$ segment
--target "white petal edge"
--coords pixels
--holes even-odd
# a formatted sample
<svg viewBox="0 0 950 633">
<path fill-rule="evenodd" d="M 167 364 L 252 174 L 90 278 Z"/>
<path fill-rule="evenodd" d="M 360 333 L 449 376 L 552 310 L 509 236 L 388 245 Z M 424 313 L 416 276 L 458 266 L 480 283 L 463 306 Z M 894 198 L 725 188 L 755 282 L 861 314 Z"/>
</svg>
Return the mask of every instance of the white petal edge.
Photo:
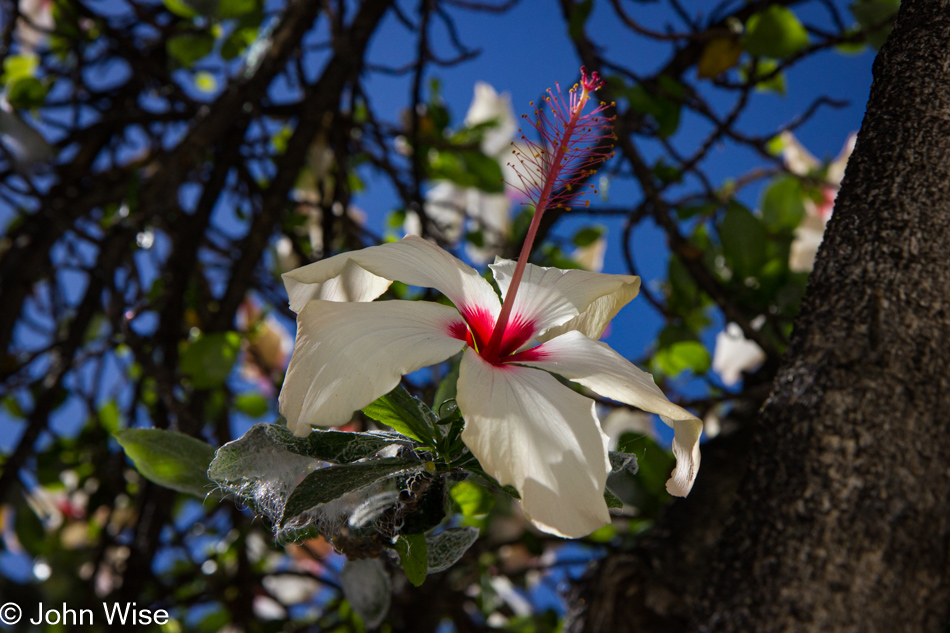
<svg viewBox="0 0 950 633">
<path fill-rule="evenodd" d="M 456 309 L 431 302 L 389 301 L 375 303 L 345 303 L 319 300 L 309 302 L 298 315 L 295 347 L 280 395 L 280 411 L 288 421 L 288 427 L 300 436 L 306 436 L 312 426 L 335 426 L 349 422 L 354 411 L 366 406 L 398 385 L 402 375 L 445 360 L 462 349 L 465 342 L 450 337 L 451 325 L 463 323 Z"/>
<path fill-rule="evenodd" d="M 702 431 L 702 421 L 681 407 L 670 402 L 656 385 L 651 374 L 636 367 L 605 344 L 591 339 L 573 330 L 540 345 L 541 359 L 520 364 L 553 372 L 590 389 L 600 395 L 659 415 L 666 424 L 674 429 L 673 451 L 677 462 L 667 486 L 668 493 L 675 496 L 686 496 L 691 489 L 700 465 L 699 439 Z"/>
<path fill-rule="evenodd" d="M 565 270 L 527 264 L 512 310 L 512 315 L 534 323 L 540 341 L 549 340 L 567 331 L 579 330 L 590 338 L 598 339 L 612 318 L 639 293 L 640 278 L 632 275 L 616 275 L 577 270 Z M 495 263 L 490 266 L 503 298 L 506 294 L 517 262 L 497 258 Z"/>
<path fill-rule="evenodd" d="M 716 337 L 712 364 L 712 368 L 720 377 L 726 386 L 733 386 L 742 379 L 743 372 L 752 372 L 759 368 L 766 359 L 766 354 L 756 342 L 746 339 L 741 328 L 738 324 L 730 322 L 723 331 L 719 332 Z"/>
<path fill-rule="evenodd" d="M 308 265 L 282 275 L 288 294 L 291 309 L 298 313 L 312 299 L 369 302 L 382 294 L 392 281 L 399 281 L 408 285 L 434 288 L 444 294 L 461 310 L 478 307 L 496 316 L 501 308 L 497 296 L 489 283 L 483 279 L 475 269 L 462 262 L 444 250 L 416 236 L 408 236 L 399 241 L 345 253 Z"/>
<path fill-rule="evenodd" d="M 582 537 L 607 524 L 611 518 L 602 494 L 610 468 L 607 450 L 608 438 L 600 429 L 593 401 L 572 391 L 547 373 L 513 365 L 492 366 L 469 348 L 461 360 L 457 401 L 465 421 L 462 439 L 487 472 L 504 485 L 512 485 L 521 493 L 524 514 L 542 531 L 569 538 Z"/>
</svg>

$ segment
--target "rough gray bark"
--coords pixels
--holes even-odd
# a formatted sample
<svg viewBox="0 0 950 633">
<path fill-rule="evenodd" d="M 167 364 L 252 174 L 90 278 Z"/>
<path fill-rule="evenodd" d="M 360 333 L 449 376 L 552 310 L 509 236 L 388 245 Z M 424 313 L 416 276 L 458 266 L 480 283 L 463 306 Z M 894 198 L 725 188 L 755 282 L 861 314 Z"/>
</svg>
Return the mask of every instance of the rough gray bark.
<svg viewBox="0 0 950 633">
<path fill-rule="evenodd" d="M 950 398 L 950 8 L 943 0 L 904 0 L 895 29 L 876 60 L 869 105 L 787 354 L 756 427 L 749 467 L 706 583 L 707 591 L 692 629 L 708 632 L 844 632 L 943 631 L 950 620 L 950 436 L 946 429 Z"/>
</svg>

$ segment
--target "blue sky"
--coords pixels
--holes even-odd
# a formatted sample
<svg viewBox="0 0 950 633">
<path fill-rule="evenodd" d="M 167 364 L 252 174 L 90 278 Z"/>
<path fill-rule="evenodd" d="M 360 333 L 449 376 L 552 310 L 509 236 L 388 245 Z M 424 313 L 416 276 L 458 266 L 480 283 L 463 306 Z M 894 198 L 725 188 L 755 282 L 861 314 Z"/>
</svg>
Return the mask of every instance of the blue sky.
<svg viewBox="0 0 950 633">
<path fill-rule="evenodd" d="M 528 103 L 557 81 L 566 88 L 577 79 L 579 63 L 557 2 L 524 1 L 502 16 L 454 10 L 460 38 L 469 47 L 482 49 L 480 57 L 450 69 L 431 69 L 429 77 L 440 78 L 443 96 L 456 121 L 460 122 L 469 106 L 476 81 L 487 81 L 499 91 L 510 93 L 516 116 L 529 111 Z M 821 94 L 850 103 L 843 109 L 824 108 L 795 135 L 818 159 L 829 159 L 837 155 L 849 134 L 859 128 L 870 86 L 874 50 L 868 49 L 860 55 L 842 55 L 833 49 L 818 54 L 787 72 L 787 97 L 768 92 L 754 95 L 750 107 L 738 123 L 749 134 L 763 134 L 790 122 Z M 607 2 L 597 2 L 585 28 L 589 36 L 603 47 L 604 56 L 645 75 L 664 64 L 671 47 L 636 38 L 617 19 Z M 662 323 L 643 300 L 636 300 L 615 320 L 609 342 L 627 357 L 639 358 L 647 351 Z M 646 285 L 665 276 L 668 257 L 665 236 L 650 222 L 644 222 L 633 235 L 634 254 Z M 411 61 L 415 50 L 411 37 L 391 14 L 370 47 L 370 61 L 395 66 Z M 713 183 L 720 183 L 762 163 L 761 158 L 746 150 L 731 146 L 715 147 L 704 166 Z M 398 113 L 408 107 L 411 97 L 406 79 L 371 73 L 365 80 L 378 108 L 385 103 L 389 111 L 379 113 L 397 121 Z M 386 187 L 371 187 L 355 201 L 368 214 L 371 225 L 380 230 L 386 214 L 393 209 L 397 199 Z M 672 17 L 665 3 L 624 3 L 642 24 L 660 31 Z M 605 272 L 626 272 L 619 243 L 622 220 L 595 220 L 609 229 Z M 697 116 L 685 114 L 673 144 L 682 149 L 695 148 L 710 127 Z M 628 181 L 611 183 L 609 206 L 634 205 L 640 199 L 637 190 Z M 802 21 L 831 31 L 828 15 L 822 7 L 809 5 L 798 14 Z M 707 81 L 697 83 L 721 114 L 732 102 Z M 567 236 L 591 219 L 575 214 L 562 220 L 558 231 Z M 436 28 L 433 33 L 434 50 L 451 55 L 444 31 Z M 762 188 L 749 188 L 742 197 L 754 209 Z M 848 16 L 847 3 L 835 3 Z M 685 79 L 695 81 L 694 70 Z M 674 27 L 681 30 L 682 24 L 674 21 Z"/>
</svg>

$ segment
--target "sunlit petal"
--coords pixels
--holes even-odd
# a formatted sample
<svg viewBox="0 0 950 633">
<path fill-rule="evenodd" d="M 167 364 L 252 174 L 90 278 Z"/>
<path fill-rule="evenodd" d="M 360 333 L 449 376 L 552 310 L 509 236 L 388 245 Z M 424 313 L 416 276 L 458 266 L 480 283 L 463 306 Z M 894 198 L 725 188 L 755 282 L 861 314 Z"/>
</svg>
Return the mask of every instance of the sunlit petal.
<svg viewBox="0 0 950 633">
<path fill-rule="evenodd" d="M 491 85 L 484 82 L 477 82 L 474 91 L 474 97 L 464 120 L 465 125 L 470 127 L 490 122 L 494 122 L 494 126 L 485 131 L 481 144 L 482 151 L 489 156 L 496 156 L 508 150 L 513 136 L 517 131 L 517 123 L 511 103 L 511 97 L 507 92 L 499 94 Z"/>
<path fill-rule="evenodd" d="M 605 344 L 590 339 L 579 332 L 568 332 L 541 345 L 535 353 L 537 360 L 526 361 L 521 364 L 553 372 L 589 388 L 600 395 L 659 415 L 663 421 L 674 429 L 673 452 L 677 459 L 676 468 L 667 484 L 667 489 L 672 495 L 681 496 L 688 494 L 699 468 L 700 456 L 698 443 L 702 428 L 702 422 L 686 410 L 670 402 L 656 385 L 651 374 L 636 367 Z"/>
<path fill-rule="evenodd" d="M 305 435 L 312 426 L 335 426 L 349 421 L 354 411 L 367 405 L 397 386 L 402 375 L 445 360 L 462 349 L 464 342 L 450 336 L 451 328 L 464 327 L 460 314 L 450 307 L 428 302 L 390 301 L 374 303 L 349 303 L 311 300 L 298 314 L 296 343 L 280 396 L 280 410 L 296 434 Z"/>
<path fill-rule="evenodd" d="M 401 241 L 344 253 L 303 267 L 283 275 L 292 310 L 299 312 L 310 300 L 317 299 L 340 301 L 372 301 L 388 288 L 390 281 L 399 281 L 408 285 L 434 288 L 444 294 L 462 311 L 477 306 L 497 316 L 500 306 L 498 299 L 491 286 L 472 268 L 437 246 L 415 236 L 408 236 Z"/>
<path fill-rule="evenodd" d="M 537 340 L 547 340 L 565 331 L 577 330 L 594 339 L 600 338 L 609 321 L 639 292 L 640 280 L 637 276 L 604 274 L 578 270 L 566 270 L 536 266 L 527 264 L 512 310 L 513 317 L 532 323 L 540 334 Z M 496 281 L 504 298 L 517 262 L 498 259 L 491 267 Z"/>
<path fill-rule="evenodd" d="M 738 324 L 730 322 L 725 329 L 717 334 L 712 364 L 712 369 L 719 374 L 724 384 L 728 386 L 734 385 L 740 381 L 744 372 L 752 372 L 759 368 L 766 359 L 766 354 L 756 342 L 746 339 L 741 328 Z"/>
<path fill-rule="evenodd" d="M 545 372 L 511 365 L 492 366 L 470 349 L 465 352 L 461 363 L 457 400 L 466 423 L 462 438 L 486 471 L 504 485 L 512 485 L 521 493 L 523 510 L 540 530 L 567 537 L 578 537 L 588 534 L 609 522 L 609 513 L 603 498 L 604 487 L 610 468 L 607 452 L 607 437 L 601 432 L 592 401 L 572 391 Z"/>
</svg>

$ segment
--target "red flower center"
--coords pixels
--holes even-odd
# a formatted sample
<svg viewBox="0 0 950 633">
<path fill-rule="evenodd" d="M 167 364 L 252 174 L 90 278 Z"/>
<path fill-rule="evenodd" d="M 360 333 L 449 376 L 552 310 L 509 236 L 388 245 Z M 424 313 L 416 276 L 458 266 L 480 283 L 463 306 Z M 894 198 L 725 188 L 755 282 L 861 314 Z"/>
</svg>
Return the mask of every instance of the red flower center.
<svg viewBox="0 0 950 633">
<path fill-rule="evenodd" d="M 449 334 L 454 338 L 464 341 L 487 361 L 495 365 L 501 365 L 507 363 L 539 359 L 543 354 L 539 347 L 516 353 L 518 349 L 528 342 L 537 331 L 534 322 L 516 314 L 512 315 L 505 327 L 497 353 L 493 358 L 486 355 L 488 343 L 492 336 L 496 323 L 490 312 L 482 308 L 465 308 L 461 311 L 464 322 L 456 322 L 451 325 Z"/>
</svg>

